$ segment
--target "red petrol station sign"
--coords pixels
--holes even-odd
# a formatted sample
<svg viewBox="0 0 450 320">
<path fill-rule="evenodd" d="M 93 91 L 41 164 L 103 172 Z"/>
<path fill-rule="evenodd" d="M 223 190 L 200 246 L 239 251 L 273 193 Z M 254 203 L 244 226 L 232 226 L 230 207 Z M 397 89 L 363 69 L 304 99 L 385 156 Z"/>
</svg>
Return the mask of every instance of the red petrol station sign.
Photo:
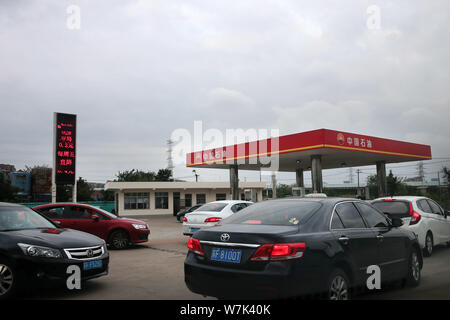
<svg viewBox="0 0 450 320">
<path fill-rule="evenodd" d="M 187 167 L 204 166 L 229 163 L 241 159 L 251 159 L 251 158 L 286 154 L 317 149 L 339 150 L 343 150 L 355 152 L 362 152 L 367 154 L 382 155 L 396 157 L 396 162 L 404 161 L 423 160 L 431 159 L 431 147 L 427 145 L 418 144 L 351 133 L 324 129 L 319 129 L 311 131 L 266 139 L 218 148 L 189 153 L 187 155 Z"/>
<path fill-rule="evenodd" d="M 55 155 L 54 153 L 55 161 L 55 183 L 60 185 L 63 184 L 68 184 L 75 185 L 76 145 L 76 115 L 74 114 L 56 113 L 54 126 L 55 124 Z"/>
</svg>

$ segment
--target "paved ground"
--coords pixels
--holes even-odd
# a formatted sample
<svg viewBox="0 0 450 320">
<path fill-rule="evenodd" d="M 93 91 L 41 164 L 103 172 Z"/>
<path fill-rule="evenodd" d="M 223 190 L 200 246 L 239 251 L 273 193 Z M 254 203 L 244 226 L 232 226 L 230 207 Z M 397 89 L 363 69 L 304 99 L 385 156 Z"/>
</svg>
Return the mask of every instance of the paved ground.
<svg viewBox="0 0 450 320">
<path fill-rule="evenodd" d="M 143 219 L 150 225 L 151 231 L 150 241 L 143 245 L 138 245 L 130 249 L 119 251 L 110 251 L 111 258 L 109 275 L 101 278 L 88 281 L 81 291 L 70 291 L 66 289 L 47 289 L 28 294 L 26 298 L 39 299 L 144 299 L 206 299 L 201 296 L 191 293 L 184 284 L 183 262 L 187 251 L 186 244 L 188 238 L 182 235 L 182 226 L 173 216 L 154 216 Z M 418 288 L 410 289 L 393 288 L 379 292 L 360 295 L 357 299 L 450 299 L 450 249 L 443 247 L 436 250 L 431 258 L 426 258 L 422 275 L 422 283 Z"/>
</svg>

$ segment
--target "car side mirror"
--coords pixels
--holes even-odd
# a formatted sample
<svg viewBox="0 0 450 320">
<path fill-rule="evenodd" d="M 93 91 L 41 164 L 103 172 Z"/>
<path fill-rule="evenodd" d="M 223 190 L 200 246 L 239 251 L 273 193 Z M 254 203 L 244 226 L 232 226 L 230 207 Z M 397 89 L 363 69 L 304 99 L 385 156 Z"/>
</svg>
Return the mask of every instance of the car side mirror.
<svg viewBox="0 0 450 320">
<path fill-rule="evenodd" d="M 95 214 L 94 214 L 90 217 L 96 222 L 100 221 L 99 220 L 99 216 Z"/>
<path fill-rule="evenodd" d="M 391 217 L 391 222 L 392 226 L 397 228 L 402 226 L 403 224 L 403 222 L 401 218 L 393 217 L 392 219 Z"/>
<path fill-rule="evenodd" d="M 444 211 L 444 217 L 447 218 L 450 214 L 450 212 L 448 211 Z"/>
<path fill-rule="evenodd" d="M 62 226 L 61 225 L 61 222 L 59 221 L 51 221 L 58 227 Z"/>
</svg>

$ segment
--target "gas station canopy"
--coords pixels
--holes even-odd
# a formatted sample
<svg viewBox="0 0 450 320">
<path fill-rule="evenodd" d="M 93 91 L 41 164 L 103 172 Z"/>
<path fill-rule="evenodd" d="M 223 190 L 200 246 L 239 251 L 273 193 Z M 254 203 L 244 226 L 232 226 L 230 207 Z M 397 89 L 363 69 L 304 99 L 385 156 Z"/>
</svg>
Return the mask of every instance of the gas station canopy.
<svg viewBox="0 0 450 320">
<path fill-rule="evenodd" d="M 284 171 L 293 172 L 300 168 L 307 170 L 311 167 L 311 156 L 320 155 L 322 168 L 326 169 L 359 166 L 373 165 L 381 161 L 388 163 L 394 163 L 410 161 L 427 160 L 431 159 L 431 146 L 364 135 L 324 129 L 310 131 L 272 138 L 195 152 L 187 154 L 187 167 L 219 168 L 226 169 L 233 165 L 239 165 L 239 169 L 248 170 L 259 170 L 263 167 L 268 167 L 269 157 L 278 155 L 279 161 L 279 167 L 276 171 Z"/>
<path fill-rule="evenodd" d="M 431 159 L 431 146 L 364 135 L 324 129 L 320 129 L 312 131 L 265 139 L 194 152 L 187 154 L 187 167 L 218 168 L 230 170 L 230 188 L 233 199 L 238 199 L 238 169 L 249 170 L 262 170 L 296 172 L 297 187 L 304 187 L 303 174 L 304 170 L 311 170 L 312 188 L 314 193 L 323 192 L 322 169 L 327 169 L 358 166 L 377 165 L 378 196 L 385 196 L 387 191 L 386 170 L 386 163 L 393 163 Z"/>
</svg>

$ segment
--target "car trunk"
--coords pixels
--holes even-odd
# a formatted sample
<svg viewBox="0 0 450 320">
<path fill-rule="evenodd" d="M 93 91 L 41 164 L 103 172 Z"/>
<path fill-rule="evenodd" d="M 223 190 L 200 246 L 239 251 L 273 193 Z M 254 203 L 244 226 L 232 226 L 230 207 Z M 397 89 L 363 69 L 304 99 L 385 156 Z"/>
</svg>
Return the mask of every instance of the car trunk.
<svg viewBox="0 0 450 320">
<path fill-rule="evenodd" d="M 187 222 L 191 224 L 203 224 L 206 218 L 217 217 L 225 218 L 222 216 L 220 212 L 202 211 L 200 212 L 197 211 L 186 214 Z"/>
<path fill-rule="evenodd" d="M 261 244 L 270 244 L 286 242 L 284 236 L 298 232 L 298 226 L 280 226 L 258 225 L 242 225 L 233 225 L 233 228 L 229 228 L 229 225 L 221 225 L 199 232 L 198 236 L 196 235 L 199 239 L 205 254 L 205 258 L 204 263 L 232 268 L 259 269 L 264 268 L 265 262 L 257 262 L 249 261 Z M 226 242 L 221 236 L 226 235 L 230 237 L 225 236 Z"/>
</svg>

